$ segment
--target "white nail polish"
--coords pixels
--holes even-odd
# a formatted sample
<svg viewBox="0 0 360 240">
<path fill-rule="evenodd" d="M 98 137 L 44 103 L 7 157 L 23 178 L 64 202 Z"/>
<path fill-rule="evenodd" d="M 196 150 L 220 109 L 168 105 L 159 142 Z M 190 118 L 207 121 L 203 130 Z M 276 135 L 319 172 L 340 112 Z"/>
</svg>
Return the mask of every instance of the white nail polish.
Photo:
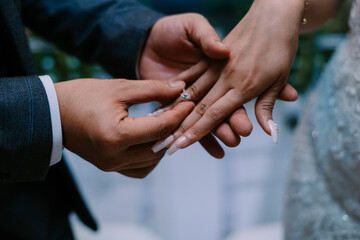
<svg viewBox="0 0 360 240">
<path fill-rule="evenodd" d="M 277 144 L 278 142 L 279 134 L 279 130 L 277 126 L 278 125 L 274 123 L 271 119 L 267 121 L 267 124 L 271 131 L 271 135 L 274 142 L 275 143 Z"/>
<path fill-rule="evenodd" d="M 147 114 L 147 116 L 152 117 L 153 117 L 157 116 L 158 112 L 158 110 L 156 110 L 152 112 Z"/>
<path fill-rule="evenodd" d="M 155 117 L 163 113 L 164 112 L 168 111 L 169 109 L 170 111 L 170 107 L 163 107 L 165 108 L 161 108 L 157 109 L 154 111 L 148 114 L 147 116 L 150 116 Z"/>
<path fill-rule="evenodd" d="M 176 140 L 171 146 L 167 152 L 167 153 L 170 157 L 172 155 L 180 149 L 180 148 L 185 146 L 187 139 L 185 136 L 182 136 Z"/>
<path fill-rule="evenodd" d="M 174 141 L 174 137 L 175 136 L 171 135 L 165 139 L 159 141 L 151 148 L 154 153 L 156 153 L 160 151 L 166 147 Z"/>
</svg>

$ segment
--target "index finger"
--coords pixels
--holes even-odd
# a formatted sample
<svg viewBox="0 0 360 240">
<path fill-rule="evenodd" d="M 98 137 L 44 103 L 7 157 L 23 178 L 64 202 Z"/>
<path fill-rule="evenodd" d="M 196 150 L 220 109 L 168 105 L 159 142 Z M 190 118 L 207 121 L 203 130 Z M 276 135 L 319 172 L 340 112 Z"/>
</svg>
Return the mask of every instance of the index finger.
<svg viewBox="0 0 360 240">
<path fill-rule="evenodd" d="M 237 94 L 234 90 L 230 90 L 222 97 L 209 107 L 202 116 L 200 116 L 196 122 L 188 127 L 183 127 L 185 120 L 181 126 L 181 129 L 174 133 L 174 137 L 178 137 L 178 132 L 182 135 L 173 143 L 168 151 L 168 155 L 171 155 L 177 151 L 177 150 L 185 148 L 198 141 L 207 134 L 211 131 L 236 109 L 242 104 L 239 102 Z M 182 134 L 180 133 L 185 132 Z"/>
<path fill-rule="evenodd" d="M 128 117 L 122 120 L 119 128 L 120 134 L 124 136 L 125 141 L 125 145 L 130 146 L 154 141 L 162 139 L 170 134 L 174 130 L 175 130 L 191 111 L 194 107 L 194 103 L 190 102 L 182 102 L 173 109 L 165 112 L 155 117 L 154 116 L 150 116 L 135 118 Z"/>
</svg>

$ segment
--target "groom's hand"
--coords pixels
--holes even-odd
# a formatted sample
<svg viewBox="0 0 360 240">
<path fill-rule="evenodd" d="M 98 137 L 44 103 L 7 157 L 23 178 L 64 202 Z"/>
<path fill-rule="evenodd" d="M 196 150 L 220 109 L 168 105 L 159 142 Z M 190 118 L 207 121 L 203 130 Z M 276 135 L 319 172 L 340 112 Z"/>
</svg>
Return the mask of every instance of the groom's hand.
<svg viewBox="0 0 360 240">
<path fill-rule="evenodd" d="M 128 116 L 128 109 L 131 105 L 151 101 L 160 101 L 177 96 L 186 85 L 182 81 L 167 83 L 153 80 L 141 81 L 135 81 L 120 79 L 108 80 L 86 79 L 80 79 L 55 84 L 56 91 L 58 96 L 62 125 L 64 146 L 104 171 L 115 171 L 128 176 L 140 178 L 145 177 L 157 164 L 164 155 L 164 150 L 154 154 L 151 149 L 154 142 L 165 137 L 173 131 L 189 113 L 194 105 L 188 102 L 177 105 L 174 109 L 166 112 L 156 117 L 146 117 L 132 118 Z"/>
<path fill-rule="evenodd" d="M 230 51 L 226 48 L 221 39 L 214 29 L 209 23 L 206 18 L 199 14 L 189 13 L 164 17 L 157 21 L 153 27 L 144 46 L 143 52 L 140 57 L 139 66 L 140 75 L 142 79 L 152 79 L 167 80 L 188 69 L 205 57 L 219 60 L 228 58 Z"/>
</svg>

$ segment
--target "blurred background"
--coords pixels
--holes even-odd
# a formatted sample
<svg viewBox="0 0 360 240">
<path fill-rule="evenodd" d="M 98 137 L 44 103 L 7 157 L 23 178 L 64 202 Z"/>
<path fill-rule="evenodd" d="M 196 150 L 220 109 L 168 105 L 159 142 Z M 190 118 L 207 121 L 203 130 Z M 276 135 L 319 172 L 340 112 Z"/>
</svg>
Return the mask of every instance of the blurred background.
<svg viewBox="0 0 360 240">
<path fill-rule="evenodd" d="M 226 148 L 226 155 L 224 159 L 218 160 L 211 157 L 197 144 L 179 152 L 170 158 L 166 156 L 156 169 L 146 178 L 142 180 L 131 179 L 118 174 L 104 173 L 71 152 L 66 151 L 71 169 L 86 200 L 100 225 L 100 230 L 97 234 L 89 231 L 73 215 L 71 219 L 78 239 L 90 239 L 158 240 L 239 240 L 282 239 L 281 225 L 283 201 L 285 192 L 287 174 L 291 161 L 294 133 L 298 119 L 302 112 L 307 93 L 314 85 L 327 61 L 336 47 L 344 38 L 348 30 L 347 20 L 351 3 L 347 2 L 335 18 L 319 31 L 300 37 L 299 49 L 288 81 L 300 92 L 300 99 L 295 103 L 278 102 L 275 107 L 274 118 L 280 129 L 279 145 L 273 144 L 271 138 L 260 129 L 254 117 L 253 101 L 246 105 L 250 118 L 254 124 L 254 130 L 251 136 L 243 139 L 239 147 L 232 149 Z M 197 12 L 203 14 L 223 38 L 246 13 L 252 2 L 251 0 L 143 0 L 142 2 L 152 8 L 167 14 L 173 14 L 185 12 Z M 29 32 L 33 54 L 40 74 L 48 74 L 56 81 L 86 77 L 105 78 L 111 77 L 98 66 L 84 64 L 75 57 L 67 55 L 55 47 Z M 131 109 L 131 116 L 145 115 L 156 107 L 153 103 L 142 106 L 137 106 Z"/>
</svg>

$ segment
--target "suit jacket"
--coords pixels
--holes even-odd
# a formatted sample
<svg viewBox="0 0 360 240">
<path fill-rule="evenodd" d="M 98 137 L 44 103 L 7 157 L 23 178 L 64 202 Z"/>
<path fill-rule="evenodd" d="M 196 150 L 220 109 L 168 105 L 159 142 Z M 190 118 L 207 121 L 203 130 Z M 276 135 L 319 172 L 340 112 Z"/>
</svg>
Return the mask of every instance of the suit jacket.
<svg viewBox="0 0 360 240">
<path fill-rule="evenodd" d="M 52 130 L 49 106 L 47 96 L 40 79 L 36 76 L 36 72 L 24 30 L 24 25 L 45 38 L 53 42 L 62 49 L 90 63 L 98 63 L 116 77 L 135 78 L 136 61 L 142 41 L 153 24 L 161 15 L 142 6 L 131 0 L 0 0 L 0 235 L 6 239 L 73 239 L 68 221 L 68 214 L 75 211 L 82 221 L 92 229 L 97 229 L 96 224 L 86 207 L 64 161 L 49 168 L 50 157 L 52 149 Z"/>
</svg>

